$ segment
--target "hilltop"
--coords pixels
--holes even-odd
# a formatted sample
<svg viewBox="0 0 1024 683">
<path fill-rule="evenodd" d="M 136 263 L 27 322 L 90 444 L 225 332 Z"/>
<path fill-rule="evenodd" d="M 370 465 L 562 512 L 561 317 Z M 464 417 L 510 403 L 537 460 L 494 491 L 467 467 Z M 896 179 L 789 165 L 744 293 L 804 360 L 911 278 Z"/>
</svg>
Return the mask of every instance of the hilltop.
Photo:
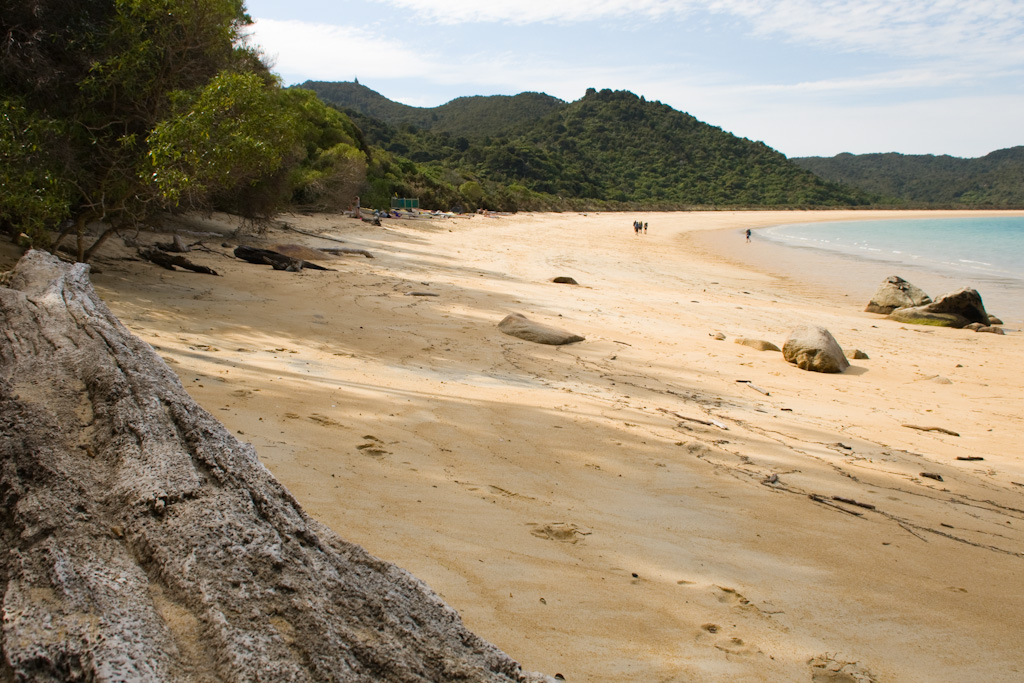
<svg viewBox="0 0 1024 683">
<path fill-rule="evenodd" d="M 396 103 L 357 83 L 308 82 L 303 85 L 348 114 L 364 134 L 368 143 L 419 165 L 422 175 L 421 190 L 435 201 L 443 198 L 466 206 L 504 209 L 599 208 L 684 208 L 692 206 L 849 206 L 869 204 L 870 195 L 822 180 L 763 143 L 739 137 L 664 104 L 623 91 L 589 89 L 581 99 L 568 103 L 543 94 L 460 98 L 435 108 L 418 108 Z M 444 192 L 445 183 L 458 193 Z"/>
<path fill-rule="evenodd" d="M 944 155 L 906 155 L 895 153 L 854 155 L 846 153 L 829 158 L 819 157 L 794 158 L 793 162 L 825 179 L 908 204 L 1011 208 L 1024 206 L 1024 145 L 995 151 L 980 158 L 961 158 Z"/>
</svg>

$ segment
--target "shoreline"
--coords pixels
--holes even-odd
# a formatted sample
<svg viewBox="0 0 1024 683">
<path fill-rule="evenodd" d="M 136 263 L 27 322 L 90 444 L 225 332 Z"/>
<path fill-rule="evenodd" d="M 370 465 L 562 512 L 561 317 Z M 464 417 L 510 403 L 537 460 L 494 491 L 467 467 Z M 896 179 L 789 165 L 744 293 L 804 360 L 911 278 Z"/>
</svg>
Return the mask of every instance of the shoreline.
<svg viewBox="0 0 1024 683">
<path fill-rule="evenodd" d="M 942 273 L 926 266 L 877 260 L 810 247 L 785 244 L 778 241 L 757 238 L 758 230 L 776 225 L 852 222 L 864 219 L 856 215 L 845 215 L 834 220 L 786 221 L 753 227 L 753 242 L 748 244 L 743 240 L 742 229 L 731 228 L 710 232 L 690 233 L 684 238 L 707 258 L 721 261 L 777 278 L 784 287 L 820 301 L 839 306 L 866 306 L 880 283 L 890 275 L 898 275 L 925 290 L 934 298 L 966 286 L 974 287 L 980 292 L 989 312 L 1003 319 L 1008 331 L 1019 332 L 1024 325 L 1024 308 L 1016 291 L 1000 289 L 998 282 L 976 282 L 966 275 Z M 915 211 L 896 215 L 870 216 L 866 220 L 934 219 L 968 216 L 990 217 L 997 216 L 1024 216 L 1024 211 L 982 212 L 947 211 L 933 212 Z"/>
<path fill-rule="evenodd" d="M 376 257 L 322 257 L 334 271 L 284 272 L 240 262 L 221 246 L 189 255 L 223 277 L 166 271 L 133 259 L 135 252 L 111 240 L 91 278 L 98 292 L 129 330 L 154 346 L 198 402 L 256 450 L 261 461 L 319 522 L 424 581 L 463 616 L 466 626 L 531 669 L 573 681 L 670 680 L 721 681 L 806 680 L 830 667 L 864 681 L 1015 680 L 1024 672 L 1024 636 L 1016 624 L 1024 596 L 1006 588 L 1024 558 L 1024 459 L 1017 448 L 1024 430 L 1024 371 L 1018 363 L 1024 339 L 898 324 L 807 287 L 693 249 L 681 234 L 722 230 L 738 230 L 808 218 L 834 221 L 836 211 L 570 215 L 541 214 L 458 221 L 385 221 L 382 228 L 337 216 L 286 215 L 287 223 L 327 240 L 276 229 L 252 243 L 361 247 Z M 840 376 L 803 372 L 772 353 L 734 343 L 740 336 L 782 343 L 793 326 L 821 323 L 847 348 L 869 354 Z M 503 335 L 495 326 L 510 311 L 578 333 L 587 340 L 561 348 L 536 345 Z M 635 237 L 629 226 L 636 217 L 651 222 L 649 235 Z M 922 431 L 905 425 L 940 426 L 960 435 Z M 553 284 L 562 275 L 574 276 L 580 286 Z"/>
</svg>

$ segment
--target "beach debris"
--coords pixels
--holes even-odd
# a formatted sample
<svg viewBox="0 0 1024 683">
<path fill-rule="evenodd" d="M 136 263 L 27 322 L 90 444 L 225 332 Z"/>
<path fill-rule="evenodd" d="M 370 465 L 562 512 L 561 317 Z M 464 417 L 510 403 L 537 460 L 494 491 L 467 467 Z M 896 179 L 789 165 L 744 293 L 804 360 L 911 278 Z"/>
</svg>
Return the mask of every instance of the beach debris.
<svg viewBox="0 0 1024 683">
<path fill-rule="evenodd" d="M 404 296 L 425 297 L 437 297 L 441 296 L 437 293 L 417 291 L 410 292 L 406 292 Z"/>
<path fill-rule="evenodd" d="M 958 456 L 955 458 L 959 461 L 983 461 L 985 457 L 977 456 Z"/>
<path fill-rule="evenodd" d="M 826 373 L 840 373 L 850 367 L 842 349 L 828 330 L 823 327 L 810 325 L 799 327 L 793 330 L 783 346 L 784 359 L 803 370 Z"/>
<path fill-rule="evenodd" d="M 944 481 L 942 476 L 936 473 L 926 472 L 921 472 L 919 476 L 935 480 L 940 482 Z"/>
<path fill-rule="evenodd" d="M 540 538 L 574 544 L 584 537 L 592 534 L 592 531 L 580 527 L 573 523 L 557 522 L 542 524 L 531 523 L 527 525 L 533 527 L 531 534 Z"/>
<path fill-rule="evenodd" d="M 211 268 L 197 264 L 184 257 L 179 254 L 172 254 L 156 249 L 140 249 L 138 253 L 140 257 L 166 269 L 171 270 L 175 270 L 175 266 L 198 273 L 209 274 L 215 276 L 219 274 Z"/>
<path fill-rule="evenodd" d="M 770 393 L 766 390 L 754 384 L 749 380 L 734 380 L 738 383 L 742 383 L 745 384 L 754 390 L 766 396 L 770 396 Z"/>
<path fill-rule="evenodd" d="M 333 255 L 360 255 L 371 259 L 375 258 L 373 254 L 367 250 L 356 248 L 323 248 L 318 250 Z"/>
<path fill-rule="evenodd" d="M 720 331 L 713 334 L 709 334 L 709 336 L 711 336 L 716 340 L 720 341 L 724 341 L 726 339 L 726 335 Z"/>
<path fill-rule="evenodd" d="M 190 251 L 191 247 L 185 244 L 179 235 L 174 234 L 171 243 L 155 243 L 155 246 L 159 249 L 166 252 L 182 253 L 186 253 Z"/>
<path fill-rule="evenodd" d="M 317 270 L 331 270 L 315 263 L 292 257 L 272 250 L 243 246 L 237 246 L 233 252 L 236 258 L 258 265 L 270 265 L 276 270 L 282 270 L 292 272 L 300 272 L 303 268 Z"/>
<path fill-rule="evenodd" d="M 918 306 L 898 309 L 889 314 L 889 318 L 898 322 L 958 328 L 962 328 L 973 322 L 988 324 L 988 316 L 979 293 L 973 288 L 965 287 L 955 292 L 944 295 L 929 304 Z"/>
<path fill-rule="evenodd" d="M 848 514 L 855 516 L 861 517 L 864 515 L 859 512 L 850 510 L 834 503 L 819 494 L 812 494 L 814 493 L 808 495 L 809 498 L 815 502 L 828 506 Z"/>
<path fill-rule="evenodd" d="M 846 350 L 845 354 L 848 359 L 858 360 L 869 359 L 869 355 L 860 349 Z"/>
<path fill-rule="evenodd" d="M 779 477 L 777 473 L 772 473 L 772 474 L 764 478 L 761 483 L 767 485 L 771 485 L 779 482 Z"/>
<path fill-rule="evenodd" d="M 763 340 L 741 337 L 734 339 L 734 343 L 742 345 L 762 351 L 774 351 L 778 352 L 782 350 L 778 346 L 771 342 Z"/>
<path fill-rule="evenodd" d="M 853 449 L 852 447 L 842 443 L 843 442 L 837 442 L 831 445 L 848 451 L 852 451 Z"/>
<path fill-rule="evenodd" d="M 576 285 L 580 284 L 573 278 L 566 276 L 559 276 L 552 279 L 553 283 Z"/>
<path fill-rule="evenodd" d="M 886 278 L 877 290 L 864 310 L 871 313 L 890 314 L 896 309 L 926 305 L 932 302 L 931 298 L 924 292 L 907 281 L 894 275 Z"/>
<path fill-rule="evenodd" d="M 586 340 L 583 336 L 575 334 L 547 325 L 535 322 L 518 313 L 513 313 L 506 316 L 498 325 L 498 329 L 505 334 L 535 343 L 550 345 L 563 345 Z"/>
<path fill-rule="evenodd" d="M 853 499 L 837 496 L 833 496 L 833 500 L 851 505 L 857 506 L 866 509 L 871 510 L 875 510 L 876 508 L 874 505 L 857 501 Z"/>
<path fill-rule="evenodd" d="M 928 432 L 936 432 L 958 437 L 960 436 L 960 434 L 942 427 L 934 426 L 922 426 L 910 424 L 903 424 L 902 427 Z"/>
<path fill-rule="evenodd" d="M 717 420 L 710 418 L 707 420 L 685 416 L 673 411 L 668 410 L 660 407 L 658 410 L 665 413 L 686 421 L 704 425 L 707 426 L 714 426 L 724 430 L 728 430 L 728 427 L 723 423 Z"/>
</svg>

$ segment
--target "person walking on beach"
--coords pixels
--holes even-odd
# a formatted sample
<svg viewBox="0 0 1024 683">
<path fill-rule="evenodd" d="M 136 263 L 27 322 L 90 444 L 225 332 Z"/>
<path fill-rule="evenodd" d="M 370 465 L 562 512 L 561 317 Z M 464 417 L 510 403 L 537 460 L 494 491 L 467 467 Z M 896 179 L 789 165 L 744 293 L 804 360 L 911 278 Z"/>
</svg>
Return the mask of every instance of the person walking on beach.
<svg viewBox="0 0 1024 683">
<path fill-rule="evenodd" d="M 751 242 L 751 230 L 747 229 L 745 234 L 746 238 L 746 242 Z"/>
<path fill-rule="evenodd" d="M 647 234 L 647 229 L 648 225 L 647 222 L 644 222 L 643 225 L 643 233 L 646 234 Z"/>
</svg>

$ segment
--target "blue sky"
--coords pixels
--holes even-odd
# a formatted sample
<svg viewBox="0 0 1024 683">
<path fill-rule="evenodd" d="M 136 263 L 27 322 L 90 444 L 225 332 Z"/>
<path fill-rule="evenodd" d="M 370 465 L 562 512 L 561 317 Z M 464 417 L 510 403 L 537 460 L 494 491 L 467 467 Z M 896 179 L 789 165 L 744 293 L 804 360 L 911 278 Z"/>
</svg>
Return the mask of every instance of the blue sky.
<svg viewBox="0 0 1024 683">
<path fill-rule="evenodd" d="M 789 156 L 829 156 L 839 153 L 893 152 L 978 157 L 994 150 L 1024 144 L 1024 3 L 1020 0 L 586 0 L 247 0 L 246 5 L 255 22 L 250 40 L 261 47 L 288 86 L 309 80 L 358 81 L 387 97 L 413 106 L 435 106 L 460 96 L 544 92 L 567 101 L 579 99 L 588 87 L 622 89 L 662 102 L 737 135 L 764 142 Z"/>
</svg>

